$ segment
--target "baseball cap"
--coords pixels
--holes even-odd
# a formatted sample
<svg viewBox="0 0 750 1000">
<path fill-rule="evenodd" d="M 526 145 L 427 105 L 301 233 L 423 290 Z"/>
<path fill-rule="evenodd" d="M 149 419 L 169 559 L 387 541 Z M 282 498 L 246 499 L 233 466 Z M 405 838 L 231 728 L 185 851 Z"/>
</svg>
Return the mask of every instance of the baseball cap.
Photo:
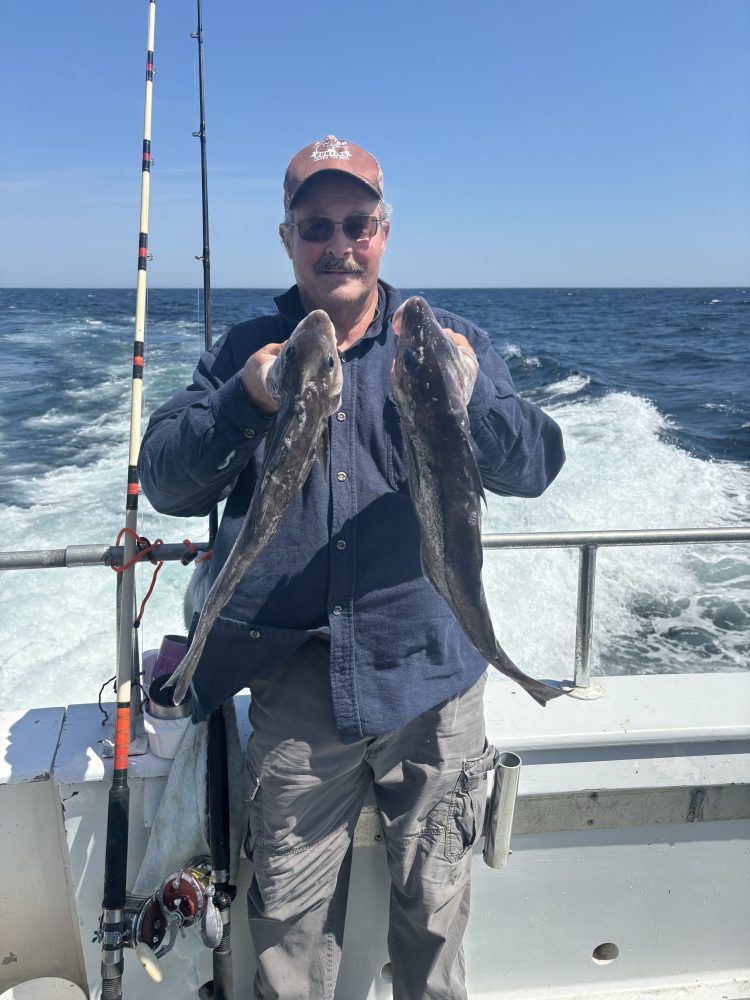
<svg viewBox="0 0 750 1000">
<path fill-rule="evenodd" d="M 383 198 L 383 176 L 378 162 L 369 152 L 346 140 L 342 140 L 333 135 L 329 135 L 304 147 L 291 160 L 286 171 L 284 181 L 284 208 L 289 209 L 305 184 L 316 174 L 323 171 L 341 171 L 355 178 L 367 186 L 379 199 Z"/>
</svg>

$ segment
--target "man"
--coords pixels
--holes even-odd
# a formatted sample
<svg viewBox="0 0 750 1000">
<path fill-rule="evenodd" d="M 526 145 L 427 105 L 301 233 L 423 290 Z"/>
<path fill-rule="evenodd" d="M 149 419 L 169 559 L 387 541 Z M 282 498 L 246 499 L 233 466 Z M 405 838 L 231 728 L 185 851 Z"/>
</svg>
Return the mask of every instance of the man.
<svg viewBox="0 0 750 1000">
<path fill-rule="evenodd" d="M 247 904 L 258 965 L 253 996 L 286 1000 L 332 998 L 339 964 L 354 827 L 368 788 L 374 787 L 392 877 L 389 944 L 395 1000 L 466 998 L 462 939 L 468 917 L 471 849 L 483 823 L 487 775 L 497 754 L 485 741 L 482 699 L 486 661 L 472 648 L 447 607 L 421 575 L 419 531 L 410 497 L 399 419 L 391 394 L 390 377 L 396 343 L 391 320 L 401 298 L 378 274 L 391 228 L 379 165 L 371 153 L 328 135 L 295 154 L 283 180 L 286 215 L 279 231 L 297 283 L 277 300 L 278 314 L 239 324 L 201 358 L 192 385 L 154 413 L 142 444 L 140 469 L 144 492 L 159 511 L 181 515 L 205 514 L 224 496 L 227 502 L 212 559 L 212 576 L 226 558 L 247 510 L 263 455 L 263 440 L 276 404 L 265 388 L 264 373 L 298 322 L 312 309 L 325 309 L 334 324 L 344 375 L 341 408 L 330 421 L 330 469 L 325 479 L 315 467 L 275 535 L 238 588 L 213 630 L 194 680 L 195 697 L 206 713 L 245 685 L 251 686 L 253 735 L 247 748 L 247 851 L 255 867 Z M 467 371 L 476 382 L 467 408 L 485 487 L 497 493 L 537 497 L 555 477 L 565 459 L 559 429 L 541 410 L 517 397 L 507 369 L 482 331 L 460 318 L 435 309 L 436 316 L 465 354 Z"/>
</svg>

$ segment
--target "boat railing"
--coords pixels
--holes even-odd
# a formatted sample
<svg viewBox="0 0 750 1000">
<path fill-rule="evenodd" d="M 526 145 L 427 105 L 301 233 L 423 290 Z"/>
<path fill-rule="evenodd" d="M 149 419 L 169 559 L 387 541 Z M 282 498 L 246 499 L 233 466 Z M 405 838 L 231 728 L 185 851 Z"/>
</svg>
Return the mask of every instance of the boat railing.
<svg viewBox="0 0 750 1000">
<path fill-rule="evenodd" d="M 593 631 L 597 551 L 606 547 L 731 543 L 750 542 L 750 526 L 720 528 L 586 531 L 489 534 L 482 536 L 483 547 L 488 550 L 519 549 L 577 548 L 579 552 L 578 584 L 575 619 L 576 625 L 574 676 L 574 690 L 583 696 L 591 690 L 591 650 Z M 111 567 L 122 565 L 124 547 L 89 544 L 68 546 L 64 548 L 0 552 L 0 570 L 67 568 L 101 565 Z M 194 543 L 192 551 L 181 543 L 161 543 L 148 554 L 153 561 L 179 561 L 207 551 L 209 543 Z"/>
<path fill-rule="evenodd" d="M 750 542 L 750 527 L 730 527 L 726 528 L 626 530 L 503 534 L 484 535 L 482 539 L 484 549 L 522 549 L 579 548 L 578 584 L 575 619 L 576 625 L 574 676 L 574 692 L 583 695 L 587 692 L 595 693 L 591 688 L 591 650 L 593 631 L 597 549 L 607 547 L 689 544 L 714 544 L 730 542 Z"/>
</svg>

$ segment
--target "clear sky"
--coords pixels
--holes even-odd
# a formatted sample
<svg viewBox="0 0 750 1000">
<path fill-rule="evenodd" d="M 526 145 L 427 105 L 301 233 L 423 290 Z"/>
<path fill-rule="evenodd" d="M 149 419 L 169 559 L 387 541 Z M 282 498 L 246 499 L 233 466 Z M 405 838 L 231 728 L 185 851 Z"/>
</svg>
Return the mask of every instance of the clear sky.
<svg viewBox="0 0 750 1000">
<path fill-rule="evenodd" d="M 290 283 L 290 266 L 277 239 L 283 170 L 296 149 L 330 132 L 374 151 L 384 169 L 386 197 L 394 205 L 393 230 L 381 274 L 403 287 L 470 286 L 623 286 L 738 285 L 750 281 L 750 8 L 749 0 L 501 0 L 472 3 L 380 0 L 377 4 L 203 0 L 213 284 L 217 287 L 282 287 Z M 0 57 L 4 103 L 0 165 L 0 285 L 129 287 L 135 283 L 147 13 L 147 0 L 29 0 L 4 6 Z M 157 0 L 152 183 L 149 284 L 153 287 L 198 286 L 201 242 L 198 122 L 195 4 L 190 0 Z"/>
</svg>

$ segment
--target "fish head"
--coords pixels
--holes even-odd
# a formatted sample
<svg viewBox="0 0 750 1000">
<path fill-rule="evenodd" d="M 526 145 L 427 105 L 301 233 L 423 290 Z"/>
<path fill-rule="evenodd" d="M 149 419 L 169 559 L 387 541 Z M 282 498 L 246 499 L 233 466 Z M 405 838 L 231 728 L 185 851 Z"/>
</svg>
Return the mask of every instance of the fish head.
<svg viewBox="0 0 750 1000">
<path fill-rule="evenodd" d="M 339 407 L 343 382 L 343 373 L 337 347 L 334 326 L 328 314 L 322 310 L 315 310 L 303 318 L 284 345 L 268 374 L 267 385 L 269 392 L 278 400 L 290 392 L 294 394 L 314 394 L 326 400 L 329 413 Z"/>
<path fill-rule="evenodd" d="M 398 342 L 392 380 L 394 397 L 405 406 L 414 404 L 428 408 L 438 405 L 443 409 L 458 410 L 463 409 L 463 373 L 458 349 L 449 335 L 443 330 L 425 299 L 420 296 L 412 296 L 401 305 L 394 315 L 392 323 L 398 338 Z"/>
</svg>

